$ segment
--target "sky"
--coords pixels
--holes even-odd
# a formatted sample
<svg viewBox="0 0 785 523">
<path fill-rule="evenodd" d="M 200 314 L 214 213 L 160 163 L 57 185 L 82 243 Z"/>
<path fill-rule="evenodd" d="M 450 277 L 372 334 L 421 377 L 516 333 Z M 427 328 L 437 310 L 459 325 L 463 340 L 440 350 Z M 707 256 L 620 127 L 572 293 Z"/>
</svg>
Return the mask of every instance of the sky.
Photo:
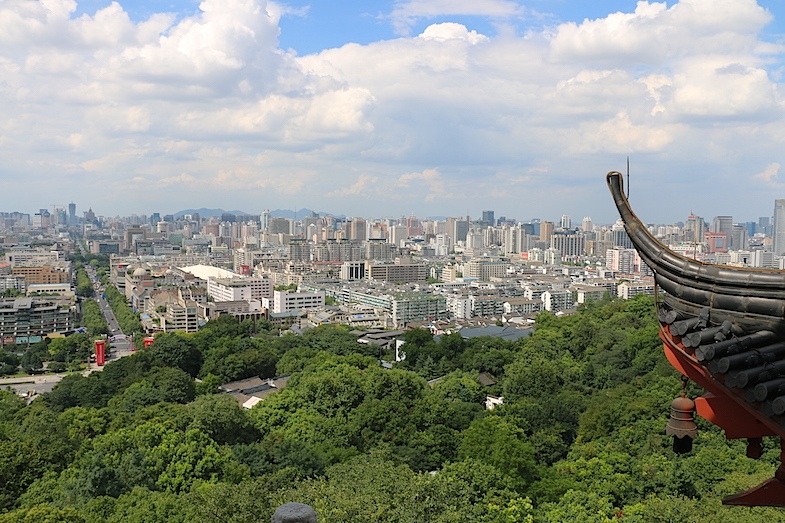
<svg viewBox="0 0 785 523">
<path fill-rule="evenodd" d="M 75 202 L 79 213 L 90 208 L 100 216 L 161 213 L 204 207 L 260 213 L 264 209 L 302 209 L 364 217 L 480 216 L 483 210 L 518 220 L 591 217 L 595 223 L 612 223 L 618 218 L 604 179 L 608 170 L 624 170 L 630 157 L 630 200 L 636 213 L 647 223 L 674 223 L 694 212 L 710 221 L 714 215 L 732 215 L 737 223 L 771 215 L 776 198 L 785 198 L 785 1 L 773 0 L 687 0 L 662 2 L 610 0 L 329 0 L 277 2 L 261 0 L 0 0 L 0 210 L 29 212 Z"/>
</svg>

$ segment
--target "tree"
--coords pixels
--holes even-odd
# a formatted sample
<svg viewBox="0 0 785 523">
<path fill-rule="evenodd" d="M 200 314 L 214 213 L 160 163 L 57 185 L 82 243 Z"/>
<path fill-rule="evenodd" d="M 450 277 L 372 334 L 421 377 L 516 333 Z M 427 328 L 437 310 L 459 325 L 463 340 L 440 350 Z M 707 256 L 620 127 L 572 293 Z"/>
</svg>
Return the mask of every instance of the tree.
<svg viewBox="0 0 785 523">
<path fill-rule="evenodd" d="M 474 421 L 467 430 L 462 433 L 459 448 L 459 459 L 473 459 L 494 467 L 507 477 L 510 485 L 520 492 L 524 492 L 526 486 L 536 478 L 536 463 L 534 457 L 534 448 L 528 441 L 523 431 L 498 416 L 491 415 Z"/>
<path fill-rule="evenodd" d="M 202 362 L 202 355 L 198 349 L 194 339 L 192 337 L 179 333 L 163 333 L 156 336 L 155 340 L 148 350 L 152 357 L 163 365 L 179 368 L 194 377 L 198 375 Z"/>
<path fill-rule="evenodd" d="M 65 508 L 58 508 L 45 505 L 40 505 L 35 507 L 20 509 L 1 515 L 0 516 L 0 523 L 86 523 L 85 519 L 81 516 L 77 510 L 69 507 Z"/>
<path fill-rule="evenodd" d="M 223 395 L 201 396 L 188 406 L 194 418 L 190 428 L 199 429 L 219 444 L 226 444 L 249 443 L 258 439 L 259 435 L 246 412 L 233 397 Z"/>
</svg>

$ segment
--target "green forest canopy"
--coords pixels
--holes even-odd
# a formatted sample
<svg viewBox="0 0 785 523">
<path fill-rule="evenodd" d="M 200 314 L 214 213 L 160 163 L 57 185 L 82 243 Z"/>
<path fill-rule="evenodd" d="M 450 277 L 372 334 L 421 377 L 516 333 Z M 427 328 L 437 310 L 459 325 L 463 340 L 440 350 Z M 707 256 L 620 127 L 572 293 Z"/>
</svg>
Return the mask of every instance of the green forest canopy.
<svg viewBox="0 0 785 523">
<path fill-rule="evenodd" d="M 699 420 L 701 430 L 691 455 L 675 456 L 664 433 L 670 401 L 680 392 L 680 379 L 663 359 L 651 298 L 639 297 L 626 302 L 610 300 L 581 307 L 577 314 L 561 318 L 541 313 L 533 336 L 513 342 L 492 338 L 464 339 L 455 333 L 435 339 L 425 330 L 405 334 L 407 359 L 388 371 L 380 367 L 374 349 L 363 345 L 343 326 L 323 326 L 296 337 L 265 331 L 251 338 L 258 328 L 223 316 L 195 334 L 159 334 L 151 348 L 108 364 L 102 372 L 67 376 L 52 392 L 28 405 L 8 391 L 0 393 L 0 522 L 268 522 L 276 506 L 292 500 L 312 504 L 322 522 L 552 522 L 779 521 L 785 519 L 779 509 L 722 507 L 720 497 L 748 488 L 773 475 L 779 453 L 778 444 L 767 440 L 761 461 L 746 459 L 742 442 L 727 442 L 718 430 Z M 271 376 L 292 374 L 286 388 L 247 411 L 228 395 L 215 394 L 219 383 L 256 375 Z M 490 412 L 483 407 L 486 394 L 504 396 L 504 404 Z M 497 383 L 487 388 L 477 379 L 480 372 L 492 373 Z M 431 387 L 425 380 L 443 377 Z"/>
</svg>

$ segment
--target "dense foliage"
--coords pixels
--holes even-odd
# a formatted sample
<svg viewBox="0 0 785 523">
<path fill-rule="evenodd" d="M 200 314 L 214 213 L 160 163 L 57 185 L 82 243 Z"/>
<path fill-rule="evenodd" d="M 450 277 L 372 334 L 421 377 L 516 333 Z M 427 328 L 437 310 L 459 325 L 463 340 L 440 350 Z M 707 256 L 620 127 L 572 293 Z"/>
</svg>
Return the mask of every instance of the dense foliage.
<svg viewBox="0 0 785 523">
<path fill-rule="evenodd" d="M 107 285 L 105 288 L 106 299 L 110 306 L 119 325 L 121 330 L 124 334 L 131 335 L 138 333 L 142 333 L 143 329 L 138 315 L 129 308 L 128 301 L 124 295 L 118 291 L 114 285 Z"/>
<path fill-rule="evenodd" d="M 81 303 L 82 313 L 82 324 L 87 330 L 90 335 L 94 337 L 109 334 L 109 328 L 97 302 L 91 299 L 87 299 Z"/>
<path fill-rule="evenodd" d="M 533 336 L 513 342 L 488 338 L 465 340 L 454 334 L 435 339 L 425 330 L 406 334 L 406 360 L 388 371 L 378 365 L 376 348 L 356 343 L 356 336 L 341 326 L 323 326 L 299 336 L 280 336 L 261 325 L 221 317 L 196 334 L 159 334 L 150 348 L 107 365 L 100 373 L 67 376 L 51 393 L 27 406 L 10 393 L 0 391 L 0 522 L 268 522 L 275 507 L 290 500 L 309 503 L 317 509 L 321 522 L 555 522 L 778 521 L 779 510 L 722 507 L 718 499 L 771 477 L 779 450 L 769 441 L 761 461 L 747 460 L 740 442 L 727 442 L 719 431 L 704 424 L 692 454 L 676 457 L 664 432 L 670 401 L 679 393 L 681 382 L 663 359 L 651 299 L 640 297 L 627 302 L 608 301 L 583 307 L 576 315 L 562 318 L 541 314 Z M 229 395 L 215 393 L 220 383 L 252 376 L 291 375 L 286 388 L 246 411 Z M 488 412 L 483 403 L 487 394 L 504 395 L 504 405 Z M 494 379 L 477 380 L 481 371 Z"/>
<path fill-rule="evenodd" d="M 93 286 L 87 273 L 84 268 L 78 268 L 76 272 L 76 292 L 77 296 L 84 297 L 91 297 L 95 294 Z"/>
</svg>

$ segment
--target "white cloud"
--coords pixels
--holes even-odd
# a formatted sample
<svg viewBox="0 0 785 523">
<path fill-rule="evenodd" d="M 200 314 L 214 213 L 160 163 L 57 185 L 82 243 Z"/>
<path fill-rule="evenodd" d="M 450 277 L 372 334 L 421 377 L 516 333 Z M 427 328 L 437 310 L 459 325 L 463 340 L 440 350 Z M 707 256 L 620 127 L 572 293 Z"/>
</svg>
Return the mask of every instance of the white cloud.
<svg viewBox="0 0 785 523">
<path fill-rule="evenodd" d="M 181 173 L 180 175 L 163 178 L 157 181 L 157 185 L 162 187 L 175 186 L 189 185 L 197 180 L 191 175 L 187 173 Z"/>
<path fill-rule="evenodd" d="M 352 185 L 331 191 L 326 194 L 327 197 L 350 196 L 358 196 L 373 197 L 378 196 L 379 192 L 377 186 L 379 179 L 378 177 L 366 174 L 360 174 Z"/>
<path fill-rule="evenodd" d="M 474 30 L 468 31 L 466 27 L 460 24 L 454 23 L 441 23 L 428 26 L 419 37 L 423 39 L 430 40 L 444 41 L 458 39 L 467 41 L 472 44 L 475 44 L 488 41 L 487 37 L 478 33 Z"/>
<path fill-rule="evenodd" d="M 320 206 L 326 195 L 335 213 L 395 215 L 403 208 L 425 215 L 460 213 L 482 207 L 520 218 L 552 212 L 545 202 L 558 195 L 560 212 L 595 214 L 584 206 L 608 209 L 601 175 L 627 154 L 643 155 L 654 166 L 700 162 L 712 176 L 732 178 L 747 171 L 749 156 L 781 165 L 785 131 L 781 82 L 772 66 L 784 51 L 761 36 L 771 15 L 750 0 L 683 0 L 674 4 L 638 2 L 635 11 L 535 30 L 485 35 L 449 19 L 454 16 L 477 16 L 514 23 L 526 14 L 517 2 L 499 0 L 415 1 L 396 3 L 390 18 L 406 30 L 423 21 L 436 21 L 418 35 L 344 46 L 301 57 L 279 49 L 280 16 L 291 14 L 284 5 L 260 0 L 205 0 L 196 14 L 180 18 L 159 13 L 141 22 L 133 21 L 117 2 L 91 15 L 75 16 L 74 1 L 0 1 L 0 153 L 4 167 L 2 182 L 17 187 L 34 178 L 36 190 L 21 197 L 39 208 L 39 198 L 100 199 L 117 194 L 129 213 L 141 206 L 187 207 L 193 197 L 209 207 Z M 0 189 L 0 208 L 17 205 L 21 196 L 10 198 Z M 761 182 L 777 183 L 778 168 L 769 167 Z M 663 185 L 678 169 L 658 170 Z M 721 184 L 702 184 L 703 192 Z"/>
<path fill-rule="evenodd" d="M 767 165 L 762 172 L 753 175 L 753 179 L 762 183 L 765 185 L 779 189 L 785 188 L 785 183 L 781 182 L 779 179 L 780 164 L 775 162 Z"/>
<path fill-rule="evenodd" d="M 682 0 L 669 8 L 665 3 L 639 1 L 634 13 L 613 13 L 604 18 L 595 20 L 585 20 L 581 23 L 571 22 L 560 25 L 557 29 L 551 45 L 551 57 L 559 61 L 570 62 L 578 59 L 600 63 L 660 65 L 672 60 L 695 53 L 735 53 L 755 50 L 761 44 L 754 35 L 771 20 L 771 15 L 752 0 Z"/>
<path fill-rule="evenodd" d="M 394 26 L 399 34 L 406 35 L 410 34 L 411 26 L 421 19 L 428 19 L 448 15 L 460 15 L 479 16 L 503 19 L 521 16 L 524 9 L 516 2 L 509 0 L 409 0 L 397 2 L 390 16 Z"/>
</svg>

